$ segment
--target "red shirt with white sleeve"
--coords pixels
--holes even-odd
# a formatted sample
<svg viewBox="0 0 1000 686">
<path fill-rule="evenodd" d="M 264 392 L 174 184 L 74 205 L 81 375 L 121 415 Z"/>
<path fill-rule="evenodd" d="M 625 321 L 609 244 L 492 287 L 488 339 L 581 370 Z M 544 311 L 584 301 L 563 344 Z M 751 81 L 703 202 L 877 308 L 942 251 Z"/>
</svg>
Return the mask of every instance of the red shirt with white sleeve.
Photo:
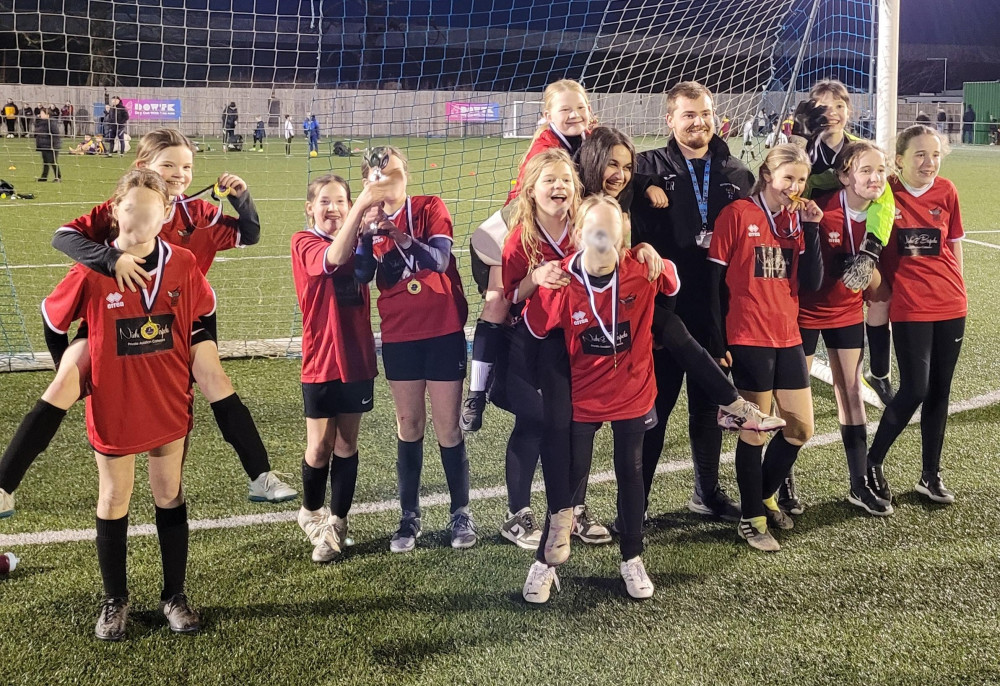
<svg viewBox="0 0 1000 686">
<path fill-rule="evenodd" d="M 675 295 L 681 285 L 673 262 L 664 259 L 664 269 L 656 281 L 648 281 L 648 269 L 626 252 L 617 266 L 617 272 L 605 286 L 597 288 L 587 284 L 594 278 L 584 274 L 581 252 L 562 260 L 562 268 L 571 274 L 571 284 L 558 290 L 539 288 L 524 311 L 524 320 L 530 332 L 538 338 L 543 338 L 554 329 L 563 329 L 570 362 L 574 422 L 614 421 L 641 417 L 653 407 L 656 395 L 652 350 L 652 322 L 655 294 Z"/>
<path fill-rule="evenodd" d="M 832 329 L 861 324 L 864 320 L 862 291 L 855 292 L 847 288 L 840 279 L 846 260 L 858 253 L 866 231 L 866 218 L 852 213 L 846 203 L 846 191 L 839 191 L 821 197 L 816 201 L 823 213 L 819 229 L 820 245 L 824 273 L 822 286 L 818 292 L 805 291 L 800 294 L 798 324 L 803 329 Z"/>
<path fill-rule="evenodd" d="M 237 217 L 226 215 L 216 206 L 199 198 L 173 203 L 169 216 L 164 221 L 160 237 L 168 243 L 182 247 L 195 254 L 200 272 L 207 274 L 218 252 L 243 246 L 240 241 Z M 80 217 L 59 228 L 56 232 L 73 231 L 81 233 L 91 240 L 103 244 L 112 238 L 114 234 L 110 200 L 93 208 L 89 214 Z"/>
<path fill-rule="evenodd" d="M 303 324 L 301 382 L 306 383 L 322 383 L 337 380 L 347 383 L 372 379 L 377 375 L 376 352 L 371 324 L 369 286 L 355 280 L 353 255 L 346 264 L 330 269 L 327 264 L 326 253 L 333 239 L 320 231 L 312 229 L 296 232 L 291 238 L 292 272 Z"/>
<path fill-rule="evenodd" d="M 806 249 L 801 229 L 794 237 L 782 238 L 800 218 L 784 210 L 771 217 L 751 199 L 741 199 L 727 205 L 716 220 L 708 255 L 709 260 L 727 267 L 725 278 L 729 293 L 728 311 L 726 315 L 726 331 L 728 344 L 776 348 L 784 348 L 802 344 L 798 325 L 798 282 L 797 273 L 800 256 Z"/>
<path fill-rule="evenodd" d="M 42 303 L 42 313 L 48 328 L 64 334 L 72 322 L 84 318 L 89 326 L 92 392 L 86 399 L 88 440 L 99 453 L 115 456 L 144 452 L 188 435 L 193 425 L 190 352 L 192 324 L 200 317 L 215 312 L 215 297 L 193 254 L 158 239 L 158 264 L 148 269 L 152 278 L 141 290 L 118 292 L 116 280 L 77 264 Z"/>
<path fill-rule="evenodd" d="M 920 322 L 943 321 L 966 316 L 968 307 L 964 280 L 952 245 L 964 237 L 957 190 L 951 181 L 938 176 L 927 190 L 909 189 L 896 177 L 889 181 L 896 201 L 896 216 L 888 242 L 880 257 L 880 270 L 891 287 L 890 320 L 901 322 Z"/>
<path fill-rule="evenodd" d="M 381 337 L 384 342 L 394 343 L 427 339 L 447 335 L 463 330 L 468 316 L 468 308 L 454 256 L 450 256 L 446 271 L 441 273 L 428 269 L 418 269 L 413 257 L 409 256 L 387 235 L 375 235 L 373 239 L 373 254 L 378 263 L 376 282 L 380 292 L 377 305 L 381 320 Z M 453 242 L 453 226 L 451 217 L 443 201 L 435 196 L 411 196 L 390 219 L 399 230 L 424 243 L 435 237 L 442 236 Z"/>
<path fill-rule="evenodd" d="M 519 224 L 505 239 L 502 255 L 502 276 L 504 297 L 512 303 L 518 302 L 519 296 L 518 289 L 521 282 L 531 271 L 529 256 L 522 243 L 523 231 Z M 553 241 L 543 229 L 536 226 L 536 231 L 539 235 L 539 245 L 541 260 L 537 266 L 543 263 L 562 260 L 573 251 L 570 227 L 568 221 L 558 241 Z"/>
</svg>

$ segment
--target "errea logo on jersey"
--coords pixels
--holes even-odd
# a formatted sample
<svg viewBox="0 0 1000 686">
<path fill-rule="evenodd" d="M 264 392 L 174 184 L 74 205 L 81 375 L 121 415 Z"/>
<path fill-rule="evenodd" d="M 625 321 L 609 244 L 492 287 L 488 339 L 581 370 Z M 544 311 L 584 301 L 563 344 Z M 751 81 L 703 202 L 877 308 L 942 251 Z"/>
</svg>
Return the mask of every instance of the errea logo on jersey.
<svg viewBox="0 0 1000 686">
<path fill-rule="evenodd" d="M 573 325 L 576 326 L 587 324 L 588 320 L 585 312 L 581 311 L 577 311 L 572 314 Z"/>
<path fill-rule="evenodd" d="M 841 234 L 836 231 L 828 232 L 828 242 L 832 247 L 836 247 L 841 245 Z"/>
<path fill-rule="evenodd" d="M 111 309 L 120 308 L 125 306 L 124 302 L 122 302 L 123 298 L 122 294 L 118 292 L 112 292 L 106 296 L 107 305 L 107 309 Z"/>
<path fill-rule="evenodd" d="M 759 227 L 755 224 L 751 224 L 748 228 L 748 237 L 760 237 L 760 231 Z"/>
</svg>

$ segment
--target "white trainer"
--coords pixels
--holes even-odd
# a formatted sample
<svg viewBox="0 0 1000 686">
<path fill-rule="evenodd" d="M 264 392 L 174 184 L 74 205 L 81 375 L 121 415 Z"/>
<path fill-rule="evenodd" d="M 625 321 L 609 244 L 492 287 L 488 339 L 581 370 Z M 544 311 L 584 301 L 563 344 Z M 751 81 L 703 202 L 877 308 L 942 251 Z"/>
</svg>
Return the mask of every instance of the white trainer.
<svg viewBox="0 0 1000 686">
<path fill-rule="evenodd" d="M 12 493 L 8 493 L 4 489 L 0 489 L 0 519 L 6 518 L 12 516 L 15 512 L 14 497 Z"/>
<path fill-rule="evenodd" d="M 552 585 L 554 584 L 557 591 L 561 590 L 555 568 L 540 562 L 535 561 L 530 568 L 522 591 L 522 595 L 525 601 L 534 604 L 543 604 L 549 600 Z"/>
<path fill-rule="evenodd" d="M 741 395 L 735 402 L 729 405 L 720 406 L 717 417 L 718 424 L 723 429 L 736 431 L 741 430 L 764 432 L 776 431 L 786 426 L 786 421 L 778 417 L 765 414 L 760 410 L 759 406 L 746 400 Z"/>
<path fill-rule="evenodd" d="M 620 573 L 625 583 L 628 594 L 635 599 L 646 599 L 651 597 L 654 592 L 654 586 L 645 569 L 641 557 L 637 556 L 629 560 L 623 561 L 620 565 Z"/>
<path fill-rule="evenodd" d="M 317 532 L 318 541 L 315 545 L 312 555 L 312 560 L 317 563 L 326 563 L 331 562 L 340 556 L 341 552 L 340 541 L 333 525 L 329 521 L 320 526 Z"/>
<path fill-rule="evenodd" d="M 544 558 L 549 565 L 557 566 L 566 562 L 570 556 L 571 546 L 570 541 L 575 522 L 574 509 L 570 507 L 549 515 L 549 529 L 544 548 Z"/>
<path fill-rule="evenodd" d="M 315 546 L 319 543 L 321 534 L 321 528 L 328 523 L 331 516 L 329 509 L 327 507 L 323 507 L 318 510 L 311 511 L 301 507 L 298 513 L 297 520 L 298 524 L 309 540 L 311 544 Z"/>
<path fill-rule="evenodd" d="M 331 514 L 329 521 L 336 533 L 342 549 L 347 547 L 351 547 L 355 545 L 354 539 L 348 535 L 348 517 L 341 518 Z"/>
<path fill-rule="evenodd" d="M 250 483 L 249 488 L 248 499 L 253 502 L 262 502 L 279 503 L 297 498 L 298 493 L 278 477 L 291 478 L 291 475 L 270 471 L 263 473 Z"/>
</svg>

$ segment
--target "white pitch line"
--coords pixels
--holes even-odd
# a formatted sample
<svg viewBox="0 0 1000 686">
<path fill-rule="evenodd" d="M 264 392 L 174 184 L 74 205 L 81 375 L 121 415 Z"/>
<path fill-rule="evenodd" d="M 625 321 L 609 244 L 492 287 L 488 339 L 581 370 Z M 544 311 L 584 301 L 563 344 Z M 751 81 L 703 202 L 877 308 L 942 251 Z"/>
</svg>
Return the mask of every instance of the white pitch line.
<svg viewBox="0 0 1000 686">
<path fill-rule="evenodd" d="M 989 229 L 987 230 L 971 230 L 965 231 L 965 234 L 987 234 L 1000 233 L 1000 229 Z"/>
<path fill-rule="evenodd" d="M 967 237 L 963 237 L 962 240 L 963 243 L 969 243 L 986 247 L 994 249 L 1000 249 L 1000 245 L 974 240 Z"/>
<path fill-rule="evenodd" d="M 0 535 L 0 550 L 20 546 L 63 543 L 95 540 L 97 529 L 76 529 Z M 243 528 L 251 526 L 292 522 L 296 520 L 297 510 L 250 515 L 243 515 L 223 518 L 191 520 L 188 524 L 192 530 L 209 530 Z M 949 409 L 949 415 L 982 408 L 1000 403 L 1000 391 L 995 391 L 952 404 Z M 396 510 L 399 501 L 393 499 L 353 505 L 351 515 L 371 514 Z M 471 489 L 470 500 L 477 501 L 507 496 L 505 486 Z M 657 469 L 658 474 L 673 473 L 692 469 L 691 460 L 679 460 L 660 464 Z M 806 447 L 818 447 L 841 442 L 841 435 L 838 431 L 814 436 Z M 451 501 L 448 493 L 440 493 L 420 498 L 422 507 L 431 507 L 445 505 Z M 128 536 L 151 536 L 156 534 L 155 524 L 129 526 Z M 616 479 L 613 470 L 590 475 L 590 483 L 606 483 Z M 730 452 L 722 456 L 722 463 L 731 463 L 734 459 L 734 453 Z M 532 486 L 532 493 L 544 490 L 542 482 L 535 482 Z M 873 432 L 877 427 L 877 422 L 868 424 L 868 431 Z M 911 420 L 911 425 L 919 420 L 919 412 Z"/>
</svg>

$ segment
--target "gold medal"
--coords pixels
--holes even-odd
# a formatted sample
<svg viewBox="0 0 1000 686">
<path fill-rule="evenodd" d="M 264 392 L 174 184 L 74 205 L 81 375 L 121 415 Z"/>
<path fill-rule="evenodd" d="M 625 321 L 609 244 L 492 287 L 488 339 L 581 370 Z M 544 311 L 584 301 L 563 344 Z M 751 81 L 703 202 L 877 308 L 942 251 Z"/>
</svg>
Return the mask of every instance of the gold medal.
<svg viewBox="0 0 1000 686">
<path fill-rule="evenodd" d="M 407 290 L 411 295 L 415 295 L 420 293 L 422 289 L 422 285 L 419 281 L 415 279 L 411 279 L 407 284 Z"/>
<path fill-rule="evenodd" d="M 155 338 L 159 332 L 159 327 L 150 317 L 146 323 L 140 328 L 140 333 L 144 340 L 151 340 Z"/>
</svg>

